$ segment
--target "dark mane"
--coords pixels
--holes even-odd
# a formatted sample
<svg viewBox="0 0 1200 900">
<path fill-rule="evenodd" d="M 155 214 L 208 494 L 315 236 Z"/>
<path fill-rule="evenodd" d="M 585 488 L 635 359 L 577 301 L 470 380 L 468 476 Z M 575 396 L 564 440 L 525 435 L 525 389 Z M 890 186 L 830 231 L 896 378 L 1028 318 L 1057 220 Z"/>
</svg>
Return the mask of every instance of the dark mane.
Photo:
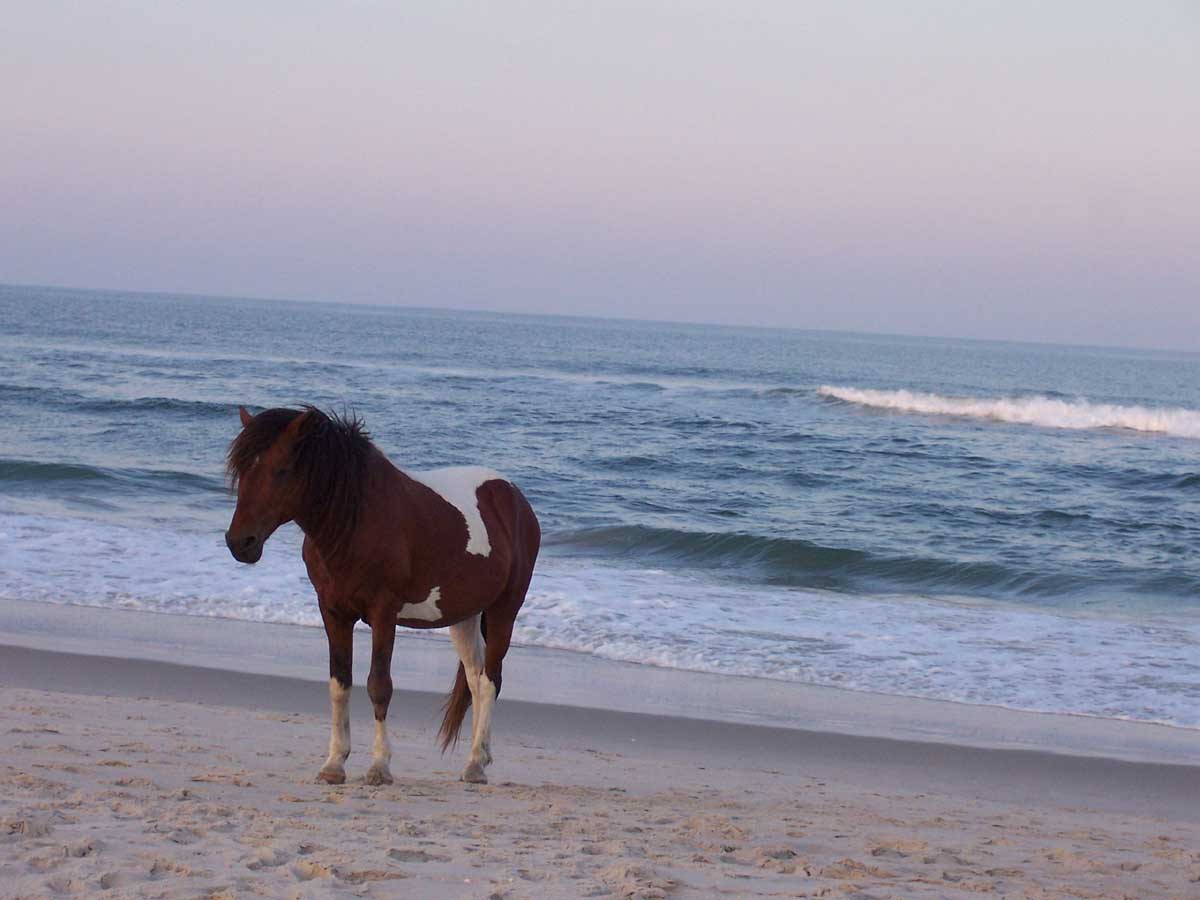
<svg viewBox="0 0 1200 900">
<path fill-rule="evenodd" d="M 365 488 L 367 465 L 374 448 L 361 420 L 354 414 L 326 413 L 311 405 L 301 409 L 275 408 L 258 413 L 232 442 L 227 455 L 227 474 L 233 488 L 259 457 L 270 448 L 285 430 L 299 418 L 304 416 L 291 458 L 291 481 L 304 511 L 306 532 L 330 553 L 339 554 L 355 529 Z"/>
</svg>

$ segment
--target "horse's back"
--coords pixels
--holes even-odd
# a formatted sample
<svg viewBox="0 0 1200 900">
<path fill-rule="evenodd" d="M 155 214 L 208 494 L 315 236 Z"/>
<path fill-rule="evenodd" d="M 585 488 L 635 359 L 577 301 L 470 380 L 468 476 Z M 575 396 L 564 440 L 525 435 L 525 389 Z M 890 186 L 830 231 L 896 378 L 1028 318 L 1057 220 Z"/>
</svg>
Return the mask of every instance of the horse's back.
<svg viewBox="0 0 1200 900">
<path fill-rule="evenodd" d="M 540 544 L 540 528 L 536 515 L 527 499 L 516 484 L 496 470 L 481 466 L 456 466 L 406 473 L 412 478 L 431 490 L 460 512 L 467 523 L 468 537 L 466 553 L 489 558 L 493 550 L 493 536 L 498 528 L 505 534 L 515 568 L 531 572 Z"/>
</svg>

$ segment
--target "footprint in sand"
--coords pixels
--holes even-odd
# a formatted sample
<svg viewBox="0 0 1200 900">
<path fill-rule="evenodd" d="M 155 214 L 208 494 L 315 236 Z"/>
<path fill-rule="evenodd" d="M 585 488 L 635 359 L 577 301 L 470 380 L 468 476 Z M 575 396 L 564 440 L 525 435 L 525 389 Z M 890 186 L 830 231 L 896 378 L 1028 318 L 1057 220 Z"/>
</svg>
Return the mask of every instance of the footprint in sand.
<svg viewBox="0 0 1200 900">
<path fill-rule="evenodd" d="M 125 884 L 127 880 L 123 874 L 119 872 L 108 872 L 101 875 L 99 879 L 99 885 L 104 890 L 113 890 L 120 887 Z"/>
<path fill-rule="evenodd" d="M 1096 871 L 1102 871 L 1107 867 L 1103 863 L 1096 861 L 1090 854 L 1078 852 L 1064 848 L 1056 848 L 1044 853 L 1044 857 L 1051 862 L 1073 870 Z"/>
<path fill-rule="evenodd" d="M 53 826 L 47 821 L 24 818 L 6 819 L 0 826 L 0 831 L 10 836 L 27 837 L 40 837 L 50 834 L 53 830 Z"/>
<path fill-rule="evenodd" d="M 57 877 L 46 880 L 45 885 L 49 891 L 56 894 L 80 894 L 85 893 L 88 889 L 86 883 L 80 879 L 65 877 Z"/>
<path fill-rule="evenodd" d="M 762 847 L 757 849 L 757 853 L 762 857 L 775 860 L 789 860 L 794 858 L 798 855 L 796 851 L 790 847 L 782 845 L 775 845 Z"/>
<path fill-rule="evenodd" d="M 157 858 L 151 863 L 148 874 L 151 879 L 161 879 L 169 876 L 186 877 L 193 875 L 193 870 L 188 866 L 163 858 Z"/>
<path fill-rule="evenodd" d="M 145 807 L 136 803 L 125 802 L 124 800 L 118 800 L 110 804 L 110 808 L 114 817 L 118 819 L 143 819 L 146 815 Z"/>
<path fill-rule="evenodd" d="M 913 855 L 928 852 L 928 846 L 925 842 L 918 840 L 897 839 L 889 841 L 878 842 L 870 851 L 872 856 L 878 858 L 905 858 Z"/>
<path fill-rule="evenodd" d="M 103 847 L 100 841 L 92 839 L 86 839 L 75 843 L 63 846 L 63 856 L 75 858 L 82 858 L 91 856 L 100 852 Z"/>
<path fill-rule="evenodd" d="M 291 858 L 288 854 L 276 848 L 260 848 L 246 864 L 246 868 L 256 871 L 264 869 L 275 868 L 284 864 Z"/>
<path fill-rule="evenodd" d="M 333 870 L 329 867 L 308 859 L 299 859 L 291 868 L 292 873 L 299 881 L 307 881 L 315 879 L 324 879 L 332 876 Z"/>
<path fill-rule="evenodd" d="M 648 900 L 652 898 L 664 898 L 677 887 L 674 881 L 662 877 L 649 867 L 619 863 L 605 869 L 598 873 L 600 880 L 609 888 L 619 896 L 633 898 L 644 898 Z"/>
<path fill-rule="evenodd" d="M 923 856 L 922 862 L 927 865 L 949 865 L 970 866 L 974 864 L 974 861 L 961 855 L 950 849 L 946 848 L 941 848 L 936 854 Z"/>
<path fill-rule="evenodd" d="M 45 856 L 41 857 L 35 857 L 28 860 L 27 865 L 30 870 L 37 873 L 43 873 L 48 872 L 60 866 L 65 862 L 65 858 L 61 856 Z"/>
<path fill-rule="evenodd" d="M 392 848 L 387 852 L 390 858 L 399 862 L 420 863 L 436 861 L 441 862 L 448 862 L 451 857 L 441 854 L 433 853 L 417 848 Z"/>
<path fill-rule="evenodd" d="M 984 870 L 984 874 L 990 877 L 997 878 L 1015 878 L 1024 876 L 1023 870 L 1009 867 L 997 867 Z"/>
<path fill-rule="evenodd" d="M 349 884 L 359 885 L 374 882 L 404 879 L 409 878 L 407 874 L 397 871 L 371 870 L 365 870 L 347 871 L 339 870 L 334 873 L 338 879 Z"/>
<path fill-rule="evenodd" d="M 894 878 L 896 874 L 876 866 L 865 864 L 849 858 L 845 858 L 824 867 L 819 871 L 822 877 L 845 880 L 868 877 L 881 878 Z"/>
</svg>

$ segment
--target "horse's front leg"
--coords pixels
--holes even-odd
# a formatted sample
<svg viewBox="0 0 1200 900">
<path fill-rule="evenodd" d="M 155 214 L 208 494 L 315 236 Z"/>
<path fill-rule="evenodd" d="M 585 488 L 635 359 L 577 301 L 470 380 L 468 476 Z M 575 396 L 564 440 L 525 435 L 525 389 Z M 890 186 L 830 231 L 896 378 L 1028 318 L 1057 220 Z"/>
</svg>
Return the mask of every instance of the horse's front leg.
<svg viewBox="0 0 1200 900">
<path fill-rule="evenodd" d="M 375 722 L 375 733 L 372 764 L 366 775 L 366 783 L 373 785 L 392 784 L 393 778 L 389 769 L 391 752 L 386 723 L 387 714 L 393 690 L 390 668 L 396 630 L 396 611 L 382 602 L 372 616 L 372 658 L 368 681 L 368 693 L 373 705 Z"/>
<path fill-rule="evenodd" d="M 330 611 L 322 605 L 322 613 L 329 646 L 329 654 L 331 717 L 331 731 L 328 757 L 318 775 L 318 779 L 330 784 L 343 784 L 346 778 L 344 764 L 350 752 L 350 738 L 349 705 L 352 681 L 353 621 Z"/>
</svg>

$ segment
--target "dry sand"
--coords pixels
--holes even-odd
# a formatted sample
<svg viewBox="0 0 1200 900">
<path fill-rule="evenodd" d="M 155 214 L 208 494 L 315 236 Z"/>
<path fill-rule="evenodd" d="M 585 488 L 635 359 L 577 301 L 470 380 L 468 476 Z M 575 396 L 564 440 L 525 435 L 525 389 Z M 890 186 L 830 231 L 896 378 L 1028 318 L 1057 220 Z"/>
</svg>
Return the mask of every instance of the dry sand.
<svg viewBox="0 0 1200 900">
<path fill-rule="evenodd" d="M 6 896 L 240 897 L 244 896 L 565 897 L 958 897 L 992 893 L 1012 897 L 1200 897 L 1200 780 L 1194 767 L 877 739 L 500 700 L 491 785 L 458 783 L 463 751 L 443 757 L 433 748 L 437 696 L 401 691 L 394 705 L 394 786 L 370 787 L 361 782 L 369 758 L 370 706 L 356 689 L 353 711 L 355 745 L 346 786 L 316 784 L 327 738 L 324 684 L 285 678 L 7 647 L 0 648 L 0 893 Z"/>
</svg>

